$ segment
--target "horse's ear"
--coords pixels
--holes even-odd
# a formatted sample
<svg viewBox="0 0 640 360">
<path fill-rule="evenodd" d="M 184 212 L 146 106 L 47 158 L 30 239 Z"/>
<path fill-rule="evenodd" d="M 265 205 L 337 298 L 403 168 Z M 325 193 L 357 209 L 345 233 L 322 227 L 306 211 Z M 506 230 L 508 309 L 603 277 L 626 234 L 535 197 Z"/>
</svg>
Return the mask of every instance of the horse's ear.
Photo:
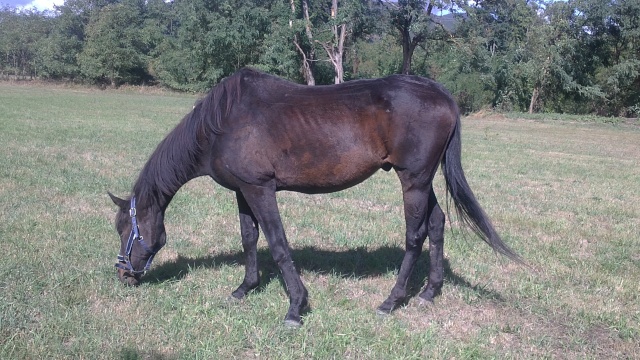
<svg viewBox="0 0 640 360">
<path fill-rule="evenodd" d="M 114 195 L 110 192 L 108 192 L 109 197 L 110 197 L 114 204 L 120 208 L 121 209 L 126 209 L 129 205 L 127 201 L 123 199 L 121 199 Z"/>
</svg>

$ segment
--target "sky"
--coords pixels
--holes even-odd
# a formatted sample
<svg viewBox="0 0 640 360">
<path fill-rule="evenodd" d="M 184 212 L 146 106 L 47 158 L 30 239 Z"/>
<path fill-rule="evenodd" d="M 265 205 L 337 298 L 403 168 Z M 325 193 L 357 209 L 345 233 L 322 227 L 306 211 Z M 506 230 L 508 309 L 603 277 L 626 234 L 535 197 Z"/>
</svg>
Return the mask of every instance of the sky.
<svg viewBox="0 0 640 360">
<path fill-rule="evenodd" d="M 62 5 L 64 2 L 64 0 L 0 0 L 0 5 L 8 5 L 12 7 L 19 8 L 24 8 L 29 9 L 34 7 L 40 11 L 49 10 L 53 10 L 54 5 Z"/>
</svg>

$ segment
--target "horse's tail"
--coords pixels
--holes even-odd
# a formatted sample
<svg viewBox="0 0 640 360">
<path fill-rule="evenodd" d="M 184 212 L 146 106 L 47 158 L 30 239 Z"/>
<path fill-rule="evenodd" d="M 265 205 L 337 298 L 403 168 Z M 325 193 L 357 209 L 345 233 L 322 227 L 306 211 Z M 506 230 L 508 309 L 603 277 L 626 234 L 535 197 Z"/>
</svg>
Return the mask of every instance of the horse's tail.
<svg viewBox="0 0 640 360">
<path fill-rule="evenodd" d="M 449 141 L 441 162 L 447 189 L 453 200 L 458 217 L 474 231 L 479 237 L 496 251 L 519 263 L 524 263 L 520 256 L 515 253 L 510 247 L 503 242 L 493 226 L 489 218 L 480 205 L 474 195 L 465 177 L 461 162 L 461 147 L 460 116 L 458 115 L 456 121 L 455 127 Z"/>
</svg>

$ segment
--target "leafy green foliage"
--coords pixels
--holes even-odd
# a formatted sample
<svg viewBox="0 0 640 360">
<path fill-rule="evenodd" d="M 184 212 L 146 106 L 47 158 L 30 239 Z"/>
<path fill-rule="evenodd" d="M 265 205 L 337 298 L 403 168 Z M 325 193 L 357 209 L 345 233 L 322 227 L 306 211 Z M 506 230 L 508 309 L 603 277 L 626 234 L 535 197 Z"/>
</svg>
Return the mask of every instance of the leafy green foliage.
<svg viewBox="0 0 640 360">
<path fill-rule="evenodd" d="M 231 1 L 177 0 L 172 3 L 175 24 L 179 24 L 176 31 L 165 38 L 160 47 L 160 54 L 154 63 L 158 76 L 162 82 L 174 88 L 191 91 L 204 91 L 224 77 L 244 66 L 259 62 L 261 46 L 265 36 L 270 30 L 269 7 L 254 6 L 254 1 Z"/>
<path fill-rule="evenodd" d="M 39 67 L 37 63 L 37 50 L 41 42 L 48 32 L 50 27 L 50 22 L 38 13 L 31 10 L 26 10 L 20 13 L 16 13 L 10 8 L 0 9 L 0 60 L 0 72 L 3 74 L 24 77 L 34 77 L 39 75 Z"/>
<path fill-rule="evenodd" d="M 52 22 L 52 28 L 48 35 L 41 40 L 39 49 L 37 54 L 41 67 L 40 75 L 44 77 L 54 79 L 73 79 L 80 76 L 80 68 L 78 62 L 78 56 L 82 50 L 84 39 L 84 29 L 85 25 L 82 18 L 76 14 L 70 6 L 61 6 L 59 13 Z"/>
<path fill-rule="evenodd" d="M 274 2 L 269 10 L 268 15 L 270 19 L 270 25 L 258 50 L 258 59 L 248 64 L 266 72 L 301 82 L 303 78 L 300 72 L 301 61 L 300 57 L 292 40 L 298 34 L 304 32 L 304 25 L 302 21 L 292 19 L 297 14 L 292 14 L 289 5 L 284 2 Z M 298 39 L 305 39 L 305 36 L 299 36 Z"/>
<path fill-rule="evenodd" d="M 138 83 L 145 78 L 145 61 L 144 44 L 139 36 L 141 25 L 141 16 L 140 8 L 134 4 L 119 3 L 103 7 L 87 26 L 87 37 L 83 50 L 78 57 L 82 73 L 91 81 L 98 83 L 107 82 L 114 86 L 123 83 Z"/>
<path fill-rule="evenodd" d="M 359 40 L 353 47 L 353 50 L 348 59 L 351 66 L 352 78 L 377 78 L 399 73 L 401 68 L 402 50 L 395 37 L 389 34 L 386 34 L 379 38 Z"/>
<path fill-rule="evenodd" d="M 5 77 L 60 79 L 112 85 L 150 83 L 190 92 L 203 92 L 243 66 L 252 66 L 301 83 L 326 84 L 343 79 L 386 76 L 393 73 L 408 73 L 431 77 L 445 84 L 457 98 L 465 113 L 487 108 L 509 111 L 589 113 L 611 116 L 640 116 L 640 2 L 629 0 L 575 0 L 548 2 L 541 0 L 490 0 L 457 4 L 450 0 L 421 1 L 331 0 L 173 0 L 69 0 L 51 12 L 6 8 L 0 9 L 0 75 Z"/>
</svg>

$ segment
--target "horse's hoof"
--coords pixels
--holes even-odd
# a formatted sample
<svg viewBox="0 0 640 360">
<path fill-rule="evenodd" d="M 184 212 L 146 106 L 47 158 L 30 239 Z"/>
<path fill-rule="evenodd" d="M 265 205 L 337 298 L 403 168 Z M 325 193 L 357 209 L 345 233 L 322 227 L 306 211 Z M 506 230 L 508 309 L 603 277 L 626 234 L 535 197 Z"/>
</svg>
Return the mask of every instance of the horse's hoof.
<svg viewBox="0 0 640 360">
<path fill-rule="evenodd" d="M 299 321 L 288 319 L 286 320 L 284 320 L 284 325 L 286 329 L 294 329 L 292 330 L 299 329 L 302 325 L 303 324 Z"/>
<path fill-rule="evenodd" d="M 246 297 L 247 293 L 247 292 L 240 290 L 240 288 L 232 292 L 231 296 L 237 299 L 243 299 Z"/>
<path fill-rule="evenodd" d="M 377 310 L 376 308 L 376 314 L 378 317 L 385 318 L 390 316 L 391 314 L 391 310 L 386 310 L 378 308 Z"/>
<path fill-rule="evenodd" d="M 434 304 L 433 300 L 429 300 L 419 297 L 418 304 L 419 307 L 427 308 L 433 306 Z"/>
<path fill-rule="evenodd" d="M 242 303 L 243 303 L 243 299 L 237 298 L 232 295 L 231 295 L 227 297 L 222 301 L 222 306 L 225 307 L 229 307 L 238 305 Z"/>
</svg>

